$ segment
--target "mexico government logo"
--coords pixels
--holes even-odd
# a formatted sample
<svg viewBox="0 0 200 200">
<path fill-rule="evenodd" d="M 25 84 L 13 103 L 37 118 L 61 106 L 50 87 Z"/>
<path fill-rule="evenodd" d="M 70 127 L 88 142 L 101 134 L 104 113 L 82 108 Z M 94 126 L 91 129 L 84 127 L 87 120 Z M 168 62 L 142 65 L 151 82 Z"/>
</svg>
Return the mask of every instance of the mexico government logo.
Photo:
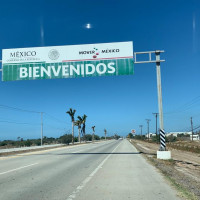
<svg viewBox="0 0 200 200">
<path fill-rule="evenodd" d="M 51 60 L 57 60 L 59 58 L 60 54 L 59 53 L 56 49 L 52 49 L 52 51 L 51 49 L 48 55 Z"/>
</svg>

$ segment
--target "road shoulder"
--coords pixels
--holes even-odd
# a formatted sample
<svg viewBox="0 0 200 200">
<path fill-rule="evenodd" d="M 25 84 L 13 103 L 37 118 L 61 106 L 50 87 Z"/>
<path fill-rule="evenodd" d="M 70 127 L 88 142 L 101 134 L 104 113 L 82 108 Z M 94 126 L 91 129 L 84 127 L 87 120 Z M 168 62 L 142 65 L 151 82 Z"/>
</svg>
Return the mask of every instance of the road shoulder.
<svg viewBox="0 0 200 200">
<path fill-rule="evenodd" d="M 171 188 L 157 171 L 154 167 L 149 164 L 143 159 L 138 151 L 125 139 L 111 155 L 109 158 L 93 177 L 84 186 L 80 192 L 75 194 L 77 195 L 73 198 L 70 198 L 70 200 L 74 199 L 79 200 L 87 199 L 104 200 L 113 199 L 117 200 L 126 199 L 146 199 L 150 200 L 161 199 L 165 200 L 171 199 L 176 200 L 181 199 L 176 195 L 176 191 Z"/>
<path fill-rule="evenodd" d="M 181 163 L 185 162 L 180 160 L 173 160 L 173 159 L 166 161 L 157 159 L 155 150 L 152 149 L 150 145 L 145 145 L 145 143 L 137 140 L 131 140 L 131 142 L 142 154 L 145 159 L 159 170 L 170 183 L 173 187 L 175 187 L 179 194 L 183 199 L 195 200 L 200 199 L 200 192 L 198 188 L 200 188 L 200 181 L 196 176 L 195 178 L 189 173 L 185 173 L 187 172 L 183 170 L 186 169 L 179 163 Z M 187 167 L 186 167 L 187 171 L 189 168 Z M 191 168 L 190 164 L 188 164 Z"/>
</svg>

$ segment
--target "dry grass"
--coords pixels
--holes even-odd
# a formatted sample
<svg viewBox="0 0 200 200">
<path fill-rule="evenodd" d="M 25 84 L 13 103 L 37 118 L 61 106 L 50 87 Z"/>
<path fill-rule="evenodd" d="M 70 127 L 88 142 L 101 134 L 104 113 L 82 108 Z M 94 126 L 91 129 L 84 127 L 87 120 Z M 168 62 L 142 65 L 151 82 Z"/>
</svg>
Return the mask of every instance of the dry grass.
<svg viewBox="0 0 200 200">
<path fill-rule="evenodd" d="M 167 146 L 170 147 L 174 149 L 187 151 L 196 153 L 200 153 L 200 142 L 192 141 L 194 142 L 190 141 L 176 141 L 178 142 L 168 143 L 167 142 Z"/>
</svg>

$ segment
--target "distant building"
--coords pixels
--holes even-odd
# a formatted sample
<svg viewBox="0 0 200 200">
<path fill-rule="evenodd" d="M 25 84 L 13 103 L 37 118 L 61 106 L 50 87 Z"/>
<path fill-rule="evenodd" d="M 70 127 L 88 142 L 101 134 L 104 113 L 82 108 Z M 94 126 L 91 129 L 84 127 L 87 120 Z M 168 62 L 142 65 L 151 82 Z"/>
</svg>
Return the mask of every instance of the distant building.
<svg viewBox="0 0 200 200">
<path fill-rule="evenodd" d="M 191 141 L 192 139 L 192 132 L 170 132 L 166 134 L 167 137 L 172 136 L 178 137 L 179 136 L 183 135 L 184 136 L 188 135 L 188 138 L 189 136 Z M 193 140 L 200 140 L 199 134 L 195 133 L 193 133 Z"/>
<path fill-rule="evenodd" d="M 178 135 L 192 135 L 192 132 L 170 132 L 166 134 L 167 137 L 172 135 L 173 136 L 178 137 Z"/>
<path fill-rule="evenodd" d="M 146 134 L 145 137 L 147 138 L 151 138 L 152 136 L 156 136 L 156 134 L 154 133 L 148 133 L 150 134 Z"/>
<path fill-rule="evenodd" d="M 193 137 L 194 142 L 195 141 L 200 140 L 200 138 L 198 134 L 194 134 Z M 190 135 L 190 140 L 192 140 L 192 135 Z"/>
</svg>

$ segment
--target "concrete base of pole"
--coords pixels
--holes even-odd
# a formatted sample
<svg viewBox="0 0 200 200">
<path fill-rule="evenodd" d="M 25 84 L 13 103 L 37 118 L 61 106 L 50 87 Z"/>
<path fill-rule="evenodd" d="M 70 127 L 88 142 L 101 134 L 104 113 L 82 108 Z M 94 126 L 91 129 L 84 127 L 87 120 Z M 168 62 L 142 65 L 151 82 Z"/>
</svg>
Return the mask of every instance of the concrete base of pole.
<svg viewBox="0 0 200 200">
<path fill-rule="evenodd" d="M 160 159 L 167 160 L 171 159 L 171 151 L 157 151 L 157 159 Z"/>
</svg>

